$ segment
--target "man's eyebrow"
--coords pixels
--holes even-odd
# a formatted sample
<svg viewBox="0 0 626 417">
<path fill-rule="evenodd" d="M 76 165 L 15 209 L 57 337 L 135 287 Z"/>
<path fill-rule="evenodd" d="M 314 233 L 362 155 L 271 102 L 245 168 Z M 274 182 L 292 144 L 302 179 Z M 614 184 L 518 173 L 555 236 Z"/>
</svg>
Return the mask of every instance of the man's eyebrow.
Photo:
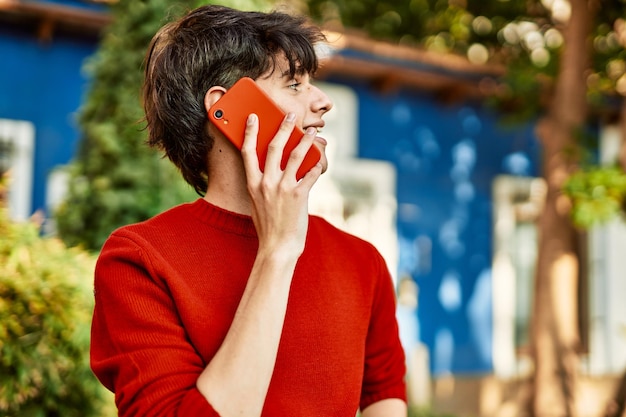
<svg viewBox="0 0 626 417">
<path fill-rule="evenodd" d="M 304 66 L 298 65 L 293 73 L 293 75 L 290 69 L 285 70 L 281 75 L 281 78 L 290 78 L 294 76 L 295 75 L 302 75 L 306 73 L 307 72 L 305 68 L 303 67 Z"/>
</svg>

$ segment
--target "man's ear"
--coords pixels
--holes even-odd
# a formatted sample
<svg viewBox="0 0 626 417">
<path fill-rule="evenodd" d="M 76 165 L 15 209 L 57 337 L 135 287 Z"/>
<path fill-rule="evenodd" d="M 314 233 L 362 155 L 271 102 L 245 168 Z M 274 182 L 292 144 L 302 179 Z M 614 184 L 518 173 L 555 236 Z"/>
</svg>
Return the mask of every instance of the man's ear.
<svg viewBox="0 0 626 417">
<path fill-rule="evenodd" d="M 204 99 L 204 104 L 205 110 L 207 114 L 211 106 L 220 99 L 227 90 L 223 87 L 219 86 L 212 86 L 206 93 Z"/>
</svg>

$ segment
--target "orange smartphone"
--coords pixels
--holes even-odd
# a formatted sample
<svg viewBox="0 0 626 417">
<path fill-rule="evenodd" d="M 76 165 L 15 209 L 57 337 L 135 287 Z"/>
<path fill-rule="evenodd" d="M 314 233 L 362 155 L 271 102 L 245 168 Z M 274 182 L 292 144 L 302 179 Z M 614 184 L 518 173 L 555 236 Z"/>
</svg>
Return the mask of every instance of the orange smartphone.
<svg viewBox="0 0 626 417">
<path fill-rule="evenodd" d="M 260 169 L 264 171 L 269 142 L 273 139 L 285 117 L 285 113 L 277 105 L 251 78 L 245 77 L 239 80 L 209 109 L 208 116 L 211 122 L 240 150 L 243 143 L 247 118 L 251 113 L 255 113 L 259 120 L 259 130 L 257 138 L 257 151 Z M 314 144 L 309 150 L 296 174 L 296 179 L 300 180 L 321 158 L 321 153 Z M 281 162 L 281 169 L 285 169 L 290 154 L 301 140 L 304 134 L 300 128 L 295 126 L 285 146 Z"/>
</svg>

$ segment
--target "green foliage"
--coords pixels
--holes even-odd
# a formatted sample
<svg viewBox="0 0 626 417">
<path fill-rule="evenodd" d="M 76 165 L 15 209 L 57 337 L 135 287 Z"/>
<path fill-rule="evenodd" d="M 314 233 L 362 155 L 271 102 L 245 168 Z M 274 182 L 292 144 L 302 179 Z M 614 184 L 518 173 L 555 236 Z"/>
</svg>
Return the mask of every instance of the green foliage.
<svg viewBox="0 0 626 417">
<path fill-rule="evenodd" d="M 81 245 L 88 249 L 98 250 L 111 231 L 122 225 L 143 220 L 175 204 L 193 198 L 193 193 L 170 164 L 145 144 L 146 134 L 142 120 L 143 115 L 140 100 L 140 91 L 143 74 L 142 64 L 147 46 L 152 36 L 170 15 L 179 15 L 191 2 L 171 6 L 171 2 L 159 0 L 137 2 L 126 0 L 113 3 L 111 12 L 114 19 L 104 36 L 99 51 L 86 63 L 86 69 L 93 79 L 89 93 L 80 112 L 79 122 L 83 135 L 77 157 L 69 168 L 70 178 L 69 192 L 66 200 L 55 214 L 60 237 L 70 246 Z"/>
<path fill-rule="evenodd" d="M 540 90 L 537 75 L 542 74 L 552 77 L 556 73 L 555 56 L 538 64 L 532 60 L 533 52 L 523 38 L 526 33 L 536 32 L 541 39 L 551 27 L 546 9 L 539 4 L 520 0 L 498 1 L 415 0 L 408 1 L 388 0 L 383 2 L 372 0 L 346 0 L 330 3 L 324 0 L 308 0 L 309 9 L 315 18 L 327 24 L 339 23 L 350 28 L 361 28 L 371 37 L 422 48 L 434 52 L 467 55 L 471 61 L 483 63 L 469 51 L 478 46 L 490 63 L 508 66 L 507 77 L 502 79 L 501 95 L 490 97 L 486 104 L 497 105 L 511 116 L 511 121 L 525 121 L 537 115 L 540 108 Z M 558 53 L 558 45 L 541 49 L 549 57 Z"/>
<path fill-rule="evenodd" d="M 497 103 L 509 112 L 515 112 L 515 120 L 525 120 L 538 116 L 543 104 L 537 80 L 545 90 L 557 74 L 559 56 L 563 40 L 563 25 L 558 14 L 550 10 L 549 2 L 518 0 L 409 0 L 340 0 L 332 2 L 325 0 L 306 0 L 311 15 L 323 24 L 339 26 L 362 30 L 371 37 L 423 48 L 435 52 L 454 53 L 471 57 L 470 48 L 478 46 L 487 54 L 489 63 L 506 66 L 508 70 L 504 82 L 503 96 L 498 101 L 488 100 L 492 104 Z M 611 2 L 602 2 L 594 28 L 593 51 L 593 67 L 588 80 L 591 103 L 603 106 L 607 104 L 606 95 L 613 95 L 616 90 L 626 96 L 626 51 L 624 10 L 626 0 L 618 0 Z"/>
<path fill-rule="evenodd" d="M 502 109 L 502 122 L 509 123 L 527 122 L 541 116 L 550 99 L 558 72 L 560 54 L 565 41 L 563 8 L 553 8 L 557 2 L 514 0 L 383 0 L 340 0 L 333 2 L 325 0 L 307 0 L 311 15 L 324 24 L 363 29 L 369 36 L 415 46 L 432 51 L 465 55 L 472 61 L 471 49 L 483 51 L 488 57 L 487 63 L 502 65 L 507 69 L 497 93 L 486 99 L 484 103 Z M 626 19 L 624 14 L 626 0 L 616 0 L 609 2 L 593 3 L 599 7 L 593 29 L 591 64 L 586 82 L 588 99 L 592 108 L 614 108 L 626 97 Z M 620 171 L 596 168 L 579 174 L 570 181 L 566 188 L 574 198 L 574 218 L 579 225 L 588 225 L 596 219 L 605 219 L 618 212 L 621 204 Z M 581 150 L 575 153 L 582 156 L 590 148 L 581 143 Z"/>
<path fill-rule="evenodd" d="M 106 409 L 106 393 L 90 371 L 89 362 L 89 345 L 91 313 L 93 308 L 91 287 L 94 259 L 87 254 L 76 249 L 68 249 L 59 239 L 41 239 L 35 224 L 13 224 L 9 222 L 6 208 L 0 208 L 0 323 L 0 416 L 47 416 L 80 417 L 103 416 Z"/>
<path fill-rule="evenodd" d="M 604 2 L 598 11 L 599 17 L 593 40 L 593 72 L 588 79 L 589 92 L 591 97 L 591 104 L 598 106 L 606 106 L 607 102 L 606 97 L 617 96 L 622 99 L 626 94 L 626 13 L 626 0 L 617 0 L 613 2 Z M 610 7 L 607 3 L 611 3 Z"/>
<path fill-rule="evenodd" d="M 588 228 L 624 214 L 626 203 L 626 173 L 618 167 L 591 167 L 580 171 L 571 176 L 565 184 L 563 191 L 572 200 L 572 217 L 575 224 L 583 228 Z"/>
</svg>

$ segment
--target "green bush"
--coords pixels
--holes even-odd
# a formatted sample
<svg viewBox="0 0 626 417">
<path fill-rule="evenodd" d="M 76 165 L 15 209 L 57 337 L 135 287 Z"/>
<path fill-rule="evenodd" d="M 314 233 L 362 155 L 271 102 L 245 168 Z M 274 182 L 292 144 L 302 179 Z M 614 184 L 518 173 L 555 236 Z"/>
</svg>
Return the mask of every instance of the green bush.
<svg viewBox="0 0 626 417">
<path fill-rule="evenodd" d="M 94 258 L 79 249 L 68 249 L 59 239 L 41 238 L 36 225 L 10 223 L 5 206 L 0 208 L 0 324 L 0 415 L 11 417 L 49 416 L 78 417 L 103 416 L 106 411 L 111 409 L 110 398 L 91 372 L 89 362 L 90 321 L 93 307 L 92 284 Z"/>
<path fill-rule="evenodd" d="M 588 228 L 615 218 L 623 217 L 626 213 L 626 174 L 619 166 L 603 166 L 582 169 L 571 176 L 564 185 L 563 191 L 572 201 L 572 218 L 577 227 Z"/>
</svg>

